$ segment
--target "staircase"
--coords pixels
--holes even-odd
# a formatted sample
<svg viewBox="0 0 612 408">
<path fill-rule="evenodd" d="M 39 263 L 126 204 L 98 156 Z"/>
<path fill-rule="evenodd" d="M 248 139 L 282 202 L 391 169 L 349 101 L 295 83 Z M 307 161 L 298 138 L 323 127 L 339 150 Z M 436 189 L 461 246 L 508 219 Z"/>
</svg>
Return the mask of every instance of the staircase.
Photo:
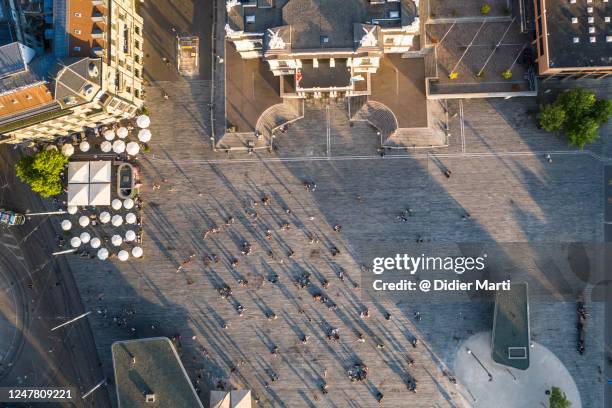
<svg viewBox="0 0 612 408">
<path fill-rule="evenodd" d="M 295 99 L 287 99 L 282 103 L 274 105 L 262 113 L 256 125 L 256 131 L 267 139 L 272 136 L 272 134 L 275 130 L 283 125 L 297 120 L 303 117 L 303 104 L 301 100 Z"/>
</svg>

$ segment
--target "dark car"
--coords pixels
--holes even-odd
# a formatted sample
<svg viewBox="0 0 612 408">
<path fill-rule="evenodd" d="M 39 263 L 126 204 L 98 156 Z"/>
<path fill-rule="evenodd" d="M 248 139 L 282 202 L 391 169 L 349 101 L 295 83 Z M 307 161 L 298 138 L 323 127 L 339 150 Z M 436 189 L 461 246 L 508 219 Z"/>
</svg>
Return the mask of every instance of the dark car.
<svg viewBox="0 0 612 408">
<path fill-rule="evenodd" d="M 24 215 L 8 210 L 4 209 L 0 209 L 0 223 L 10 226 L 21 225 L 25 223 L 26 219 Z"/>
</svg>

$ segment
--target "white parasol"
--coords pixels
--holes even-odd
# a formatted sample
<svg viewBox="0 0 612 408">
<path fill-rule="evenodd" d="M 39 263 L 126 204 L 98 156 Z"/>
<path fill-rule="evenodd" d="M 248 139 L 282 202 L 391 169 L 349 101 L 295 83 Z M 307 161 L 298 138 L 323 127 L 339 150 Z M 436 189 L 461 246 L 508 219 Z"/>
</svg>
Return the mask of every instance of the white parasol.
<svg viewBox="0 0 612 408">
<path fill-rule="evenodd" d="M 143 114 L 143 115 L 138 116 L 137 120 L 136 122 L 138 127 L 143 128 L 148 128 L 150 124 L 150 120 L 149 116 Z"/>
<path fill-rule="evenodd" d="M 125 250 L 120 250 L 118 254 L 118 259 L 121 261 L 127 261 L 129 257 L 129 253 Z"/>
<path fill-rule="evenodd" d="M 125 209 L 132 209 L 134 206 L 134 200 L 131 198 L 127 198 L 123 201 L 123 205 Z"/>
<path fill-rule="evenodd" d="M 135 246 L 131 251 L 133 256 L 137 258 L 140 258 L 143 254 L 143 249 L 139 246 Z"/>
<path fill-rule="evenodd" d="M 108 258 L 109 254 L 108 250 L 105 248 L 100 248 L 97 253 L 98 258 L 101 260 L 105 260 Z"/>
<path fill-rule="evenodd" d="M 103 211 L 105 212 L 100 213 L 99 217 L 99 221 L 104 224 L 109 222 L 111 220 L 111 216 L 109 212 Z"/>
<path fill-rule="evenodd" d="M 107 141 L 111 141 L 115 138 L 115 134 L 114 130 L 110 129 L 107 129 L 104 133 L 103 135 L 104 137 Z"/>
<path fill-rule="evenodd" d="M 71 221 L 67 220 L 63 220 L 61 223 L 61 226 L 62 230 L 67 231 L 71 229 L 72 228 L 72 224 Z"/>
<path fill-rule="evenodd" d="M 135 240 L 136 238 L 136 233 L 132 230 L 127 230 L 125 234 L 125 241 L 126 241 L 130 242 Z"/>
<path fill-rule="evenodd" d="M 70 242 L 71 246 L 74 248 L 78 248 L 81 244 L 81 239 L 78 237 L 73 237 Z"/>
<path fill-rule="evenodd" d="M 87 232 L 82 232 L 80 235 L 80 239 L 82 243 L 86 244 L 86 243 L 90 242 L 91 237 L 89 233 Z"/>
<path fill-rule="evenodd" d="M 104 140 L 100 145 L 101 152 L 108 153 L 112 150 L 112 143 L 109 141 Z"/>
<path fill-rule="evenodd" d="M 81 227 L 85 227 L 89 225 L 90 221 L 90 219 L 86 216 L 84 215 L 79 218 L 79 224 Z"/>
<path fill-rule="evenodd" d="M 140 129 L 138 133 L 138 138 L 141 142 L 146 143 L 150 141 L 152 135 L 150 130 L 148 129 Z"/>
<path fill-rule="evenodd" d="M 100 247 L 101 243 L 101 240 L 97 237 L 95 237 L 91 239 L 90 242 L 91 247 L 95 249 Z"/>
<path fill-rule="evenodd" d="M 123 223 L 123 219 L 121 215 L 116 214 L 115 216 L 114 214 L 111 221 L 113 226 L 118 227 L 122 225 Z"/>
<path fill-rule="evenodd" d="M 89 142 L 84 140 L 80 143 L 79 148 L 82 152 L 86 152 L 90 150 L 90 146 Z"/>
<path fill-rule="evenodd" d="M 128 129 L 125 127 L 121 127 L 117 129 L 116 134 L 119 138 L 123 139 L 127 137 L 129 132 L 128 133 Z"/>
<path fill-rule="evenodd" d="M 113 199 L 111 203 L 112 208 L 115 210 L 117 210 L 121 209 L 122 205 L 122 203 L 120 199 Z"/>
<path fill-rule="evenodd" d="M 123 242 L 123 240 L 121 236 L 119 235 L 113 235 L 111 239 L 111 241 L 112 245 L 116 246 L 120 246 Z"/>
<path fill-rule="evenodd" d="M 68 214 L 69 214 L 73 215 L 77 213 L 79 207 L 70 205 L 68 207 L 67 205 L 67 210 Z"/>
<path fill-rule="evenodd" d="M 113 152 L 120 154 L 124 152 L 126 147 L 126 145 L 124 141 L 122 140 L 115 140 L 113 143 Z"/>
<path fill-rule="evenodd" d="M 134 156 L 138 154 L 140 150 L 140 146 L 135 142 L 129 142 L 128 144 L 127 142 L 126 150 L 129 155 Z"/>
<path fill-rule="evenodd" d="M 61 152 L 64 156 L 69 157 L 73 155 L 74 153 L 74 146 L 73 146 L 70 144 L 64 144 L 62 147 Z"/>
<path fill-rule="evenodd" d="M 137 220 L 137 218 L 135 214 L 130 212 L 131 213 L 126 214 L 125 221 L 126 219 L 126 223 L 131 224 L 135 224 Z"/>
</svg>

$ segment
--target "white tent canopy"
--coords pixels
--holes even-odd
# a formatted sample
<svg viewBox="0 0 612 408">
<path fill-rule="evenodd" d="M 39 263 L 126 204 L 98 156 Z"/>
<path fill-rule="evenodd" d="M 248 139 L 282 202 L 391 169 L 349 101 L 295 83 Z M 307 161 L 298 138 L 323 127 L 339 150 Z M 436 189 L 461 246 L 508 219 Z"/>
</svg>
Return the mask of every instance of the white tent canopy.
<svg viewBox="0 0 612 408">
<path fill-rule="evenodd" d="M 148 128 L 150 124 L 150 119 L 146 114 L 145 116 L 144 114 L 137 117 L 137 121 L 136 122 L 138 127 L 143 128 Z"/>
<path fill-rule="evenodd" d="M 103 132 L 105 133 L 103 134 L 104 138 L 108 141 L 112 141 L 114 139 L 115 135 L 115 134 L 114 130 L 110 129 L 107 129 L 107 130 Z"/>
<path fill-rule="evenodd" d="M 100 212 L 99 218 L 100 222 L 104 224 L 109 222 L 111 220 L 111 216 L 109 212 L 105 211 L 101 213 Z"/>
<path fill-rule="evenodd" d="M 100 260 L 104 260 L 108 258 L 109 253 L 107 249 L 105 248 L 100 248 L 97 253 L 97 255 Z"/>
<path fill-rule="evenodd" d="M 91 237 L 89 233 L 87 232 L 82 232 L 80 235 L 80 239 L 82 243 L 86 243 L 90 242 Z"/>
<path fill-rule="evenodd" d="M 125 234 L 125 241 L 126 241 L 130 242 L 135 240 L 136 238 L 136 233 L 132 230 L 127 230 Z"/>
<path fill-rule="evenodd" d="M 231 408 L 251 408 L 252 404 L 251 397 L 251 391 L 242 389 L 240 390 L 232 390 L 230 393 L 231 404 Z"/>
<path fill-rule="evenodd" d="M 74 162 L 69 162 L 68 167 L 68 184 L 75 183 L 89 183 L 89 162 L 85 161 L 72 161 Z"/>
<path fill-rule="evenodd" d="M 118 259 L 121 261 L 127 261 L 129 257 L 129 253 L 125 250 L 120 250 L 118 254 Z"/>
<path fill-rule="evenodd" d="M 122 140 L 115 140 L 113 143 L 113 152 L 120 154 L 124 152 L 126 147 L 126 145 L 124 141 Z"/>
<path fill-rule="evenodd" d="M 89 142 L 84 140 L 79 144 L 79 148 L 82 152 L 86 152 L 90 150 L 90 146 L 91 147 Z"/>
<path fill-rule="evenodd" d="M 89 161 L 90 168 L 89 173 L 89 183 L 111 183 L 111 161 Z"/>
<path fill-rule="evenodd" d="M 134 246 L 136 247 L 132 248 L 132 255 L 137 258 L 140 258 L 143 254 L 143 249 L 139 246 Z"/>
<path fill-rule="evenodd" d="M 123 219 L 121 216 L 121 215 L 116 214 L 115 216 L 114 214 L 111 221 L 112 225 L 117 227 L 122 225 L 123 223 Z"/>
<path fill-rule="evenodd" d="M 111 239 L 111 241 L 112 245 L 116 246 L 120 246 L 123 242 L 123 240 L 121 236 L 119 235 L 113 235 Z"/>
<path fill-rule="evenodd" d="M 119 127 L 116 132 L 117 136 L 118 137 L 122 139 L 126 138 L 128 135 L 128 129 L 125 127 Z"/>
<path fill-rule="evenodd" d="M 78 248 L 81 244 L 81 239 L 78 237 L 73 237 L 70 242 L 71 246 L 74 248 Z"/>
<path fill-rule="evenodd" d="M 138 154 L 140 150 L 140 146 L 135 142 L 129 142 L 126 147 L 126 150 L 129 155 L 134 156 Z"/>
<path fill-rule="evenodd" d="M 88 205 L 89 199 L 88 188 L 88 184 L 68 184 L 67 204 L 70 206 L 84 206 Z"/>
<path fill-rule="evenodd" d="M 62 230 L 67 231 L 71 229 L 72 228 L 72 224 L 71 221 L 67 220 L 63 220 L 61 223 Z"/>
<path fill-rule="evenodd" d="M 137 220 L 137 218 L 135 214 L 133 213 L 127 213 L 125 219 L 126 219 L 126 223 L 131 224 L 135 224 Z"/>
<path fill-rule="evenodd" d="M 146 143 L 150 141 L 152 135 L 150 130 L 148 129 L 140 129 L 138 133 L 138 138 L 141 142 Z"/>
<path fill-rule="evenodd" d="M 69 157 L 73 155 L 75 150 L 74 147 L 70 144 L 64 144 L 62 147 L 61 152 L 64 156 Z"/>
<path fill-rule="evenodd" d="M 112 149 L 112 144 L 111 142 L 104 140 L 100 145 L 101 150 L 105 153 L 109 153 Z"/>
<path fill-rule="evenodd" d="M 90 221 L 90 219 L 86 216 L 84 215 L 79 218 L 79 225 L 83 227 L 85 227 L 89 225 Z"/>
<path fill-rule="evenodd" d="M 105 206 L 110 204 L 111 200 L 111 190 L 110 183 L 103 183 L 98 184 L 89 184 L 89 205 L 96 206 L 96 205 Z"/>
<path fill-rule="evenodd" d="M 101 240 L 97 237 L 95 237 L 91 239 L 90 242 L 91 247 L 95 249 L 100 247 L 101 243 Z"/>
</svg>

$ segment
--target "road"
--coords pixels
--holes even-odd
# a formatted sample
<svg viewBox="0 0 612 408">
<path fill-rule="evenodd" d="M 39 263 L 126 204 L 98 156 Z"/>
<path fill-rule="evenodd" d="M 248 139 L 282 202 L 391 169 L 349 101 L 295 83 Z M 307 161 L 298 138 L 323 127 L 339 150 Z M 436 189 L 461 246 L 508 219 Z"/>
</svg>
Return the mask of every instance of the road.
<svg viewBox="0 0 612 408">
<path fill-rule="evenodd" d="M 83 305 L 71 272 L 64 258 L 52 258 L 50 253 L 55 250 L 55 235 L 49 217 L 32 217 L 23 227 L 4 228 L 0 233 L 0 267 L 5 277 L 0 286 L 8 296 L 17 300 L 13 304 L 14 317 L 11 321 L 16 335 L 1 363 L 0 370 L 0 386 L 48 386 L 77 388 L 80 394 L 86 392 L 103 378 L 90 326 L 86 319 L 51 333 L 51 328 L 83 312 Z M 44 203 L 25 186 L 14 178 L 12 164 L 21 152 L 2 145 L 0 152 L 1 168 L 0 205 L 23 212 L 45 210 Z M 86 400 L 76 399 L 70 407 L 107 407 L 111 405 L 108 394 L 103 387 Z M 5 333 L 12 328 L 4 326 L 0 332 Z M 4 316 L 11 310 L 0 310 Z"/>
</svg>

